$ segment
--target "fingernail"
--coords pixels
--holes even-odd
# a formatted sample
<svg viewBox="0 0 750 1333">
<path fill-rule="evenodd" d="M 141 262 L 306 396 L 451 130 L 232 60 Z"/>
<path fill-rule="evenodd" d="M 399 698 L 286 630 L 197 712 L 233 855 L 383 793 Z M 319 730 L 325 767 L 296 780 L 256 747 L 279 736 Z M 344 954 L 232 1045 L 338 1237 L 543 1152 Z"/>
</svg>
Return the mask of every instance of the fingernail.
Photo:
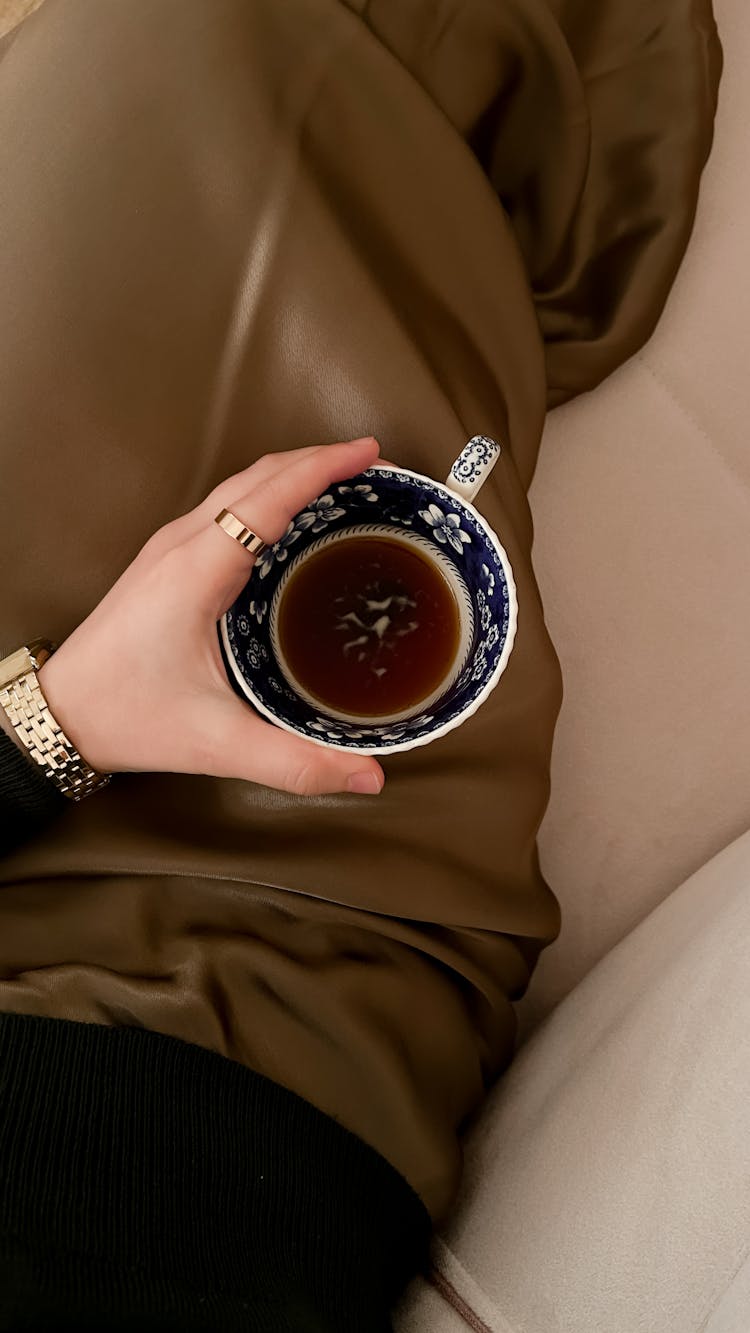
<svg viewBox="0 0 750 1333">
<path fill-rule="evenodd" d="M 383 784 L 378 774 L 370 770 L 358 772 L 350 775 L 347 781 L 347 790 L 353 793 L 364 794 L 379 794 L 382 789 Z"/>
</svg>

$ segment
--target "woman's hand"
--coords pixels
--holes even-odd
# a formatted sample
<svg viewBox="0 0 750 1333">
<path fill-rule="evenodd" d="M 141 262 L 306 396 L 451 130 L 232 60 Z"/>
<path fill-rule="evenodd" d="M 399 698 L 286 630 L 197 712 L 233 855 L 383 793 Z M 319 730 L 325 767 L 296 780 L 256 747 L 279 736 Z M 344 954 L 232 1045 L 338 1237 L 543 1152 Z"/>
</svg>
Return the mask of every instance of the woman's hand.
<svg viewBox="0 0 750 1333">
<path fill-rule="evenodd" d="M 267 456 L 221 483 L 196 508 L 159 529 L 94 610 L 37 673 L 53 715 L 87 762 L 100 771 L 165 771 L 236 777 L 302 795 L 340 792 L 379 793 L 385 779 L 381 768 L 373 758 L 322 748 L 264 722 L 230 687 L 219 651 L 217 622 L 245 586 L 254 558 L 213 521 L 225 506 L 270 544 L 279 539 L 292 517 L 335 481 L 346 479 L 376 462 L 378 442 L 365 439 Z"/>
</svg>

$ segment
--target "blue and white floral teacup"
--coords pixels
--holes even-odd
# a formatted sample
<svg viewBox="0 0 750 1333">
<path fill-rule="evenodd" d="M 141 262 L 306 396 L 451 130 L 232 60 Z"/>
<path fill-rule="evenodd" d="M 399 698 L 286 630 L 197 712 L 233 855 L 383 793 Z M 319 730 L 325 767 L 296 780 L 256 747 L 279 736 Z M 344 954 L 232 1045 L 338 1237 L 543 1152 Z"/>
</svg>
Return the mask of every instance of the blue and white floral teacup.
<svg viewBox="0 0 750 1333">
<path fill-rule="evenodd" d="M 496 686 L 508 662 L 515 636 L 517 619 L 516 591 L 509 559 L 496 534 L 471 503 L 500 456 L 500 445 L 479 435 L 467 443 L 444 484 L 404 468 L 378 465 L 343 483 L 337 483 L 293 519 L 283 537 L 256 562 L 246 586 L 218 624 L 222 651 L 232 686 L 266 718 L 278 726 L 324 746 L 378 755 L 407 750 L 436 740 L 471 717 Z M 302 691 L 287 670 L 279 646 L 277 624 L 280 599 L 292 570 L 323 545 L 354 536 L 386 536 L 416 545 L 438 565 L 456 594 L 461 621 L 460 646 L 452 669 L 434 696 L 393 717 L 374 720 L 352 718 L 327 708 Z"/>
</svg>

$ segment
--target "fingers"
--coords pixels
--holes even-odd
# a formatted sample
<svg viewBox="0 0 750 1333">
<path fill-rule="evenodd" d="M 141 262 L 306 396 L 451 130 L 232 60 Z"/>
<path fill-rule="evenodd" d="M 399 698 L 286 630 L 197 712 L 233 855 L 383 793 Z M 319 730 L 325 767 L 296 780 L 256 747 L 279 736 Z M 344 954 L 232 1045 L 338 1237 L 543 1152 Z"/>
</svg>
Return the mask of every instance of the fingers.
<svg viewBox="0 0 750 1333">
<path fill-rule="evenodd" d="M 148 543 L 149 556 L 159 556 L 183 543 L 214 519 L 223 507 L 231 509 L 233 501 L 249 489 L 254 481 L 259 484 L 274 472 L 291 465 L 300 455 L 308 455 L 327 446 L 318 445 L 294 451 L 263 456 L 245 469 L 223 480 L 194 508 L 165 524 L 153 534 Z"/>
<path fill-rule="evenodd" d="M 204 712 L 204 721 L 210 734 L 210 768 L 206 766 L 206 755 L 201 756 L 200 771 L 220 776 L 235 777 L 302 796 L 308 796 L 349 792 L 354 794 L 375 795 L 382 789 L 385 779 L 383 770 L 374 758 L 321 747 L 265 722 L 238 698 L 227 698 Z"/>
<path fill-rule="evenodd" d="M 326 451 L 331 445 L 314 445 L 295 450 L 265 455 L 241 471 L 224 479 L 194 508 L 164 527 L 170 531 L 171 544 L 184 541 L 212 520 L 222 508 L 232 509 L 235 501 L 276 474 L 311 456 Z M 368 442 L 371 437 L 361 437 Z M 359 439 L 349 443 L 360 443 Z"/>
<path fill-rule="evenodd" d="M 196 531 L 204 524 L 211 521 L 222 508 L 231 508 L 235 500 L 266 480 L 270 476 L 294 465 L 297 461 L 326 449 L 327 445 L 316 445 L 281 453 L 265 455 L 243 470 L 224 479 L 199 504 L 177 521 L 185 524 L 182 541 Z"/>
<path fill-rule="evenodd" d="M 165 524 L 149 538 L 150 555 L 159 555 L 184 542 L 212 521 L 222 508 L 232 509 L 235 501 L 271 476 L 293 465 L 301 459 L 328 449 L 330 445 L 313 445 L 301 449 L 265 455 L 244 469 L 222 480 L 197 506 Z"/>
<path fill-rule="evenodd" d="M 371 437 L 356 441 L 326 446 L 306 452 L 286 466 L 281 466 L 226 507 L 270 546 L 282 536 L 293 516 L 326 490 L 329 485 L 352 476 L 370 466 L 378 456 L 378 442 Z M 212 513 L 179 549 L 204 589 L 208 587 L 221 606 L 216 618 L 224 612 L 226 598 L 240 591 L 243 583 L 237 581 L 249 577 L 254 560 L 242 546 L 219 528 Z"/>
<path fill-rule="evenodd" d="M 334 483 L 343 480 L 368 467 L 378 456 L 378 445 L 374 439 L 328 446 L 324 451 L 298 459 L 292 466 L 268 477 L 265 481 L 237 500 L 234 511 L 270 544 L 278 540 L 284 533 L 292 517 Z M 252 520 L 243 518 L 243 510 L 252 516 Z"/>
</svg>

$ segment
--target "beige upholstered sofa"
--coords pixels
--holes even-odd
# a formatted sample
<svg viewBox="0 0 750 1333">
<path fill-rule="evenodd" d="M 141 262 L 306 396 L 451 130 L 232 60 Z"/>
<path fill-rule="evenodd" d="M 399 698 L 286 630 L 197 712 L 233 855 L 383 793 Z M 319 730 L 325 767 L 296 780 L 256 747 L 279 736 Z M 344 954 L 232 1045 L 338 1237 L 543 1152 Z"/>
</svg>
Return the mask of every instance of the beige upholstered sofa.
<svg viewBox="0 0 750 1333">
<path fill-rule="evenodd" d="M 396 1322 L 399 1333 L 459 1333 L 467 1327 L 497 1333 L 746 1333 L 750 1328 L 750 494 L 750 8 L 745 0 L 714 0 L 725 60 L 714 149 L 704 176 L 694 236 L 658 329 L 644 350 L 593 393 L 550 415 L 531 496 L 539 533 L 534 560 L 563 669 L 565 697 L 553 755 L 552 798 L 541 836 L 542 865 L 562 904 L 563 932 L 541 959 L 521 1009 L 521 1047 L 467 1142 L 465 1185 L 453 1221 L 434 1246 L 434 1273 L 414 1284 Z"/>
<path fill-rule="evenodd" d="M 750 724 L 750 257 L 750 11 L 747 0 L 714 0 L 726 58 L 714 150 L 706 172 L 694 236 L 659 328 L 645 349 L 593 394 L 551 414 L 531 496 L 540 535 L 535 558 L 552 634 L 562 662 L 566 693 L 553 756 L 553 796 L 540 840 L 544 869 L 563 906 L 563 933 L 542 958 L 520 1010 L 520 1050 L 468 1139 L 464 1189 L 452 1223 L 435 1242 L 431 1275 L 413 1284 L 396 1318 L 398 1333 L 460 1333 L 468 1327 L 493 1333 L 746 1333 L 750 1326 L 750 836 Z M 0 36 L 37 1 L 0 0 Z"/>
</svg>

